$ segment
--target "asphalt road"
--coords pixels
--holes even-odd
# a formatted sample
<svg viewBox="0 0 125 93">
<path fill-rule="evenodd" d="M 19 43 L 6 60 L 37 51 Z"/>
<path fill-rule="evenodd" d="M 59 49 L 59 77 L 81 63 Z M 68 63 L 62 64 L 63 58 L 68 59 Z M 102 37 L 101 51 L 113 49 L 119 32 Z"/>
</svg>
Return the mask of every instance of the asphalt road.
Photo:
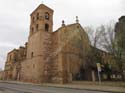
<svg viewBox="0 0 125 93">
<path fill-rule="evenodd" d="M 109 92 L 104 92 L 98 91 L 86 90 L 72 89 L 62 88 L 48 87 L 39 86 L 33 85 L 20 84 L 8 83 L 0 83 L 0 93 L 111 93 Z"/>
</svg>

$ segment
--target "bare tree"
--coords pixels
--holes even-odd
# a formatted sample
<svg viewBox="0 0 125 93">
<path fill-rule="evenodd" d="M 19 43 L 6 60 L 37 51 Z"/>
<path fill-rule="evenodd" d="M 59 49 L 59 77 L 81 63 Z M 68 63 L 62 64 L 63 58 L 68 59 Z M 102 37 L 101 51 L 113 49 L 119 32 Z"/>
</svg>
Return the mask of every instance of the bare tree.
<svg viewBox="0 0 125 93">
<path fill-rule="evenodd" d="M 100 27 L 96 28 L 96 29 L 92 27 L 86 27 L 85 29 L 89 36 L 91 43 L 90 47 L 91 45 L 91 47 L 87 56 L 87 60 L 91 68 L 97 69 L 96 68 L 96 63 L 102 63 L 102 53 L 100 52 L 103 52 L 99 49 L 100 47 L 100 42 L 102 33 L 102 29 L 101 31 Z"/>
<path fill-rule="evenodd" d="M 109 24 L 111 25 L 104 26 L 99 28 L 103 31 L 102 32 L 100 40 L 100 43 L 101 47 L 102 47 L 108 52 L 112 55 L 115 60 L 116 63 L 119 69 L 119 71 L 122 77 L 122 79 L 124 79 L 123 70 L 123 63 L 124 61 L 122 56 L 124 52 L 124 40 L 125 39 L 121 38 L 123 34 L 123 33 L 118 35 L 120 36 L 117 38 L 115 38 L 114 24 Z"/>
<path fill-rule="evenodd" d="M 104 51 L 111 55 L 115 61 L 114 65 L 116 65 L 118 69 L 117 71 L 121 74 L 122 78 L 123 79 L 124 79 L 123 68 L 124 65 L 123 64 L 125 60 L 124 61 L 123 56 L 125 52 L 125 30 L 123 33 L 119 33 L 119 34 L 116 39 L 115 34 L 115 26 L 114 22 L 110 22 L 110 24 L 106 25 L 102 25 L 98 27 L 95 29 L 91 27 L 86 27 L 85 29 L 88 34 L 91 41 L 91 43 L 92 47 L 87 56 L 89 62 L 87 63 L 91 62 L 90 63 L 94 61 L 94 63 L 98 62 L 103 63 L 103 60 L 108 60 L 106 59 L 102 59 L 101 56 L 102 58 L 102 53 L 99 52 L 102 50 Z M 109 70 L 109 65 L 111 64 L 106 64 L 106 68 L 108 67 Z M 110 78 L 111 73 L 107 75 L 109 76 Z M 102 49 L 100 50 L 98 49 Z"/>
</svg>

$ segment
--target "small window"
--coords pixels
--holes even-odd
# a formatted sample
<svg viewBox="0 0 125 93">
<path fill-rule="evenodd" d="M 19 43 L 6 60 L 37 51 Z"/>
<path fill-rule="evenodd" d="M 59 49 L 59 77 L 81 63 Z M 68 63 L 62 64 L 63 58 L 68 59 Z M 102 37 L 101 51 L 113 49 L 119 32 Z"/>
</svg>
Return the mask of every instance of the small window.
<svg viewBox="0 0 125 93">
<path fill-rule="evenodd" d="M 37 20 L 39 20 L 39 13 L 37 13 Z"/>
<path fill-rule="evenodd" d="M 36 26 L 36 30 L 37 32 L 39 28 L 39 24 L 37 24 Z"/>
<path fill-rule="evenodd" d="M 9 60 L 13 59 L 11 57 L 11 56 L 11 54 Z"/>
<path fill-rule="evenodd" d="M 17 60 L 15 57 L 14 59 L 15 63 Z"/>
<path fill-rule="evenodd" d="M 47 11 L 45 14 L 45 19 L 49 20 L 49 13 Z"/>
<path fill-rule="evenodd" d="M 35 19 L 33 16 L 32 21 L 34 24 Z"/>
<path fill-rule="evenodd" d="M 33 68 L 35 68 L 35 64 L 33 64 Z"/>
<path fill-rule="evenodd" d="M 47 24 L 45 24 L 45 31 L 47 31 L 48 33 L 49 29 L 49 25 Z"/>
<path fill-rule="evenodd" d="M 31 29 L 31 36 L 33 34 L 34 30 L 33 26 Z"/>
<path fill-rule="evenodd" d="M 34 53 L 32 51 L 31 56 L 32 59 L 34 57 Z"/>
<path fill-rule="evenodd" d="M 31 28 L 32 34 L 34 32 L 34 28 L 33 27 Z"/>
</svg>

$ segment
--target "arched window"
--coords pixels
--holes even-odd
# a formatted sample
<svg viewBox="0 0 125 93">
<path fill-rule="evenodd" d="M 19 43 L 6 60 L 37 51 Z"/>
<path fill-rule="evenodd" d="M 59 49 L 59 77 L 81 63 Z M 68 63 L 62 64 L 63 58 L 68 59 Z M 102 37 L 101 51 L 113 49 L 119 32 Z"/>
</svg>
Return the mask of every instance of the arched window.
<svg viewBox="0 0 125 93">
<path fill-rule="evenodd" d="M 48 33 L 49 29 L 49 25 L 47 24 L 45 24 L 45 31 L 47 31 Z"/>
<path fill-rule="evenodd" d="M 31 28 L 32 34 L 34 32 L 34 28 L 33 27 Z"/>
<path fill-rule="evenodd" d="M 34 28 L 32 26 L 31 31 L 31 36 L 34 32 Z"/>
<path fill-rule="evenodd" d="M 13 59 L 12 58 L 12 56 L 10 54 L 9 60 Z"/>
<path fill-rule="evenodd" d="M 31 56 L 32 59 L 34 57 L 34 53 L 32 51 Z"/>
<path fill-rule="evenodd" d="M 32 21 L 34 24 L 35 19 L 33 16 Z"/>
<path fill-rule="evenodd" d="M 49 13 L 47 11 L 45 14 L 45 19 L 49 20 Z"/>
<path fill-rule="evenodd" d="M 39 13 L 37 13 L 37 20 L 39 20 Z"/>
<path fill-rule="evenodd" d="M 33 68 L 35 68 L 35 64 L 33 64 Z"/>
<path fill-rule="evenodd" d="M 39 24 L 36 24 L 36 30 L 37 32 L 39 28 Z"/>
</svg>

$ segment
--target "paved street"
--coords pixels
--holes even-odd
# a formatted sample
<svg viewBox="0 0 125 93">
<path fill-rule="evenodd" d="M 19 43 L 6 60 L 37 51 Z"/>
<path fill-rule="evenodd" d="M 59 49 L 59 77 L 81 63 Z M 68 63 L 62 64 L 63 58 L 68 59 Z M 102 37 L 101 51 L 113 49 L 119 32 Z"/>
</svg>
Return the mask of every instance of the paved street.
<svg viewBox="0 0 125 93">
<path fill-rule="evenodd" d="M 110 93 L 108 92 L 94 91 L 84 90 L 72 89 L 62 88 L 48 87 L 39 86 L 31 85 L 21 84 L 7 83 L 0 83 L 0 93 Z"/>
</svg>

